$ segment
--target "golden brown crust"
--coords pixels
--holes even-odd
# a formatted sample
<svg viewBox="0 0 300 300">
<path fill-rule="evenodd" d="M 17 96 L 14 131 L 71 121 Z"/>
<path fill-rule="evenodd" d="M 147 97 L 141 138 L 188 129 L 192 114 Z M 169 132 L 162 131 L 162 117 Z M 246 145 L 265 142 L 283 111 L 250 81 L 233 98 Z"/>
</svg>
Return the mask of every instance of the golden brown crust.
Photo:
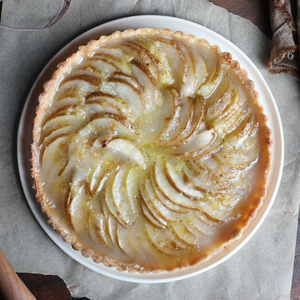
<svg viewBox="0 0 300 300">
<path fill-rule="evenodd" d="M 60 234 L 65 242 L 71 244 L 74 249 L 81 252 L 83 256 L 92 258 L 94 262 L 103 264 L 108 267 L 114 267 L 119 271 L 138 272 L 144 274 L 151 272 L 158 273 L 164 270 L 147 267 L 143 267 L 139 265 L 130 263 L 126 264 L 106 256 L 101 255 L 93 250 L 85 247 L 62 226 L 57 218 L 52 213 L 47 204 L 47 200 L 46 196 L 43 192 L 40 181 L 38 179 L 38 172 L 39 168 L 37 143 L 39 136 L 39 125 L 42 121 L 44 109 L 50 104 L 58 84 L 71 67 L 78 62 L 83 55 L 93 56 L 93 52 L 98 46 L 114 39 L 129 38 L 142 34 L 162 34 L 166 36 L 179 38 L 191 43 L 199 43 L 212 50 L 219 55 L 221 62 L 225 67 L 234 71 L 238 76 L 242 83 L 251 95 L 255 105 L 258 109 L 264 123 L 260 125 L 263 129 L 267 147 L 267 159 L 264 171 L 264 183 L 255 204 L 245 217 L 243 222 L 238 223 L 235 228 L 232 228 L 231 233 L 218 251 L 222 250 L 226 246 L 241 237 L 243 231 L 248 225 L 250 220 L 256 216 L 257 210 L 262 205 L 262 200 L 266 193 L 266 186 L 271 168 L 270 162 L 272 141 L 271 140 L 271 130 L 266 126 L 267 117 L 263 115 L 263 109 L 258 100 L 258 94 L 254 89 L 254 83 L 248 79 L 248 75 L 246 71 L 242 69 L 237 61 L 232 60 L 231 54 L 221 52 L 218 46 L 211 46 L 205 39 L 198 39 L 192 35 L 186 35 L 181 32 L 173 32 L 167 29 L 163 30 L 153 29 L 139 29 L 135 31 L 132 28 L 122 32 L 117 31 L 109 36 L 103 36 L 98 40 L 92 40 L 85 46 L 81 46 L 77 52 L 69 57 L 65 62 L 59 64 L 51 79 L 44 86 L 44 91 L 39 98 L 39 105 L 36 110 L 36 116 L 34 120 L 33 141 L 31 148 L 32 155 L 31 159 L 32 169 L 32 177 L 35 179 L 33 188 L 36 188 L 36 196 L 41 206 L 42 211 L 47 215 L 48 223 L 52 225 L 56 232 Z M 169 272 L 191 266 L 195 266 L 204 261 L 208 260 L 210 256 L 216 253 L 210 253 L 204 256 L 198 257 L 187 262 L 179 267 L 175 266 L 167 270 Z"/>
</svg>

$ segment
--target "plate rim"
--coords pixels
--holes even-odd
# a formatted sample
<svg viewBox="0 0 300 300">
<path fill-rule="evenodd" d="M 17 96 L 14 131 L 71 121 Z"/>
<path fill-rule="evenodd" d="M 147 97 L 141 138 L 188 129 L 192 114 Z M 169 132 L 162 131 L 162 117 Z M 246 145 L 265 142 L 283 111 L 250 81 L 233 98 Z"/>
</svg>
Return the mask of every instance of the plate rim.
<svg viewBox="0 0 300 300">
<path fill-rule="evenodd" d="M 84 266 L 96 272 L 114 279 L 125 281 L 140 283 L 162 283 L 185 279 L 197 275 L 213 268 L 231 257 L 236 253 L 251 239 L 265 219 L 271 208 L 275 200 L 281 180 L 284 160 L 284 147 L 283 130 L 280 116 L 278 108 L 272 93 L 261 73 L 248 56 L 234 44 L 219 34 L 204 26 L 184 19 L 174 17 L 159 15 L 140 15 L 116 19 L 102 24 L 92 28 L 84 32 L 68 43 L 53 56 L 42 70 L 32 86 L 24 104 L 18 127 L 17 140 L 17 157 L 19 174 L 22 187 L 28 204 L 34 216 L 39 224 L 45 232 L 57 246 L 69 256 Z M 170 273 L 166 272 L 159 273 L 167 276 L 164 278 L 157 278 L 159 274 L 155 274 L 151 273 L 147 274 L 133 273 L 138 276 L 130 276 L 133 274 L 126 271 L 120 272 L 100 264 L 92 262 L 92 266 L 88 263 L 92 260 L 82 256 L 80 252 L 73 250 L 70 244 L 65 243 L 49 224 L 45 220 L 45 216 L 41 210 L 36 210 L 37 201 L 34 196 L 35 203 L 32 201 L 29 189 L 24 178 L 30 170 L 23 170 L 22 166 L 23 160 L 21 152 L 21 135 L 24 130 L 23 126 L 25 115 L 30 103 L 30 99 L 34 90 L 37 88 L 38 81 L 51 65 L 55 59 L 63 53 L 70 45 L 75 44 L 86 35 L 90 34 L 95 31 L 103 31 L 108 27 L 115 25 L 120 26 L 123 22 L 134 23 L 135 20 L 142 23 L 146 23 L 146 18 L 152 18 L 147 22 L 153 22 L 153 27 L 160 27 L 155 24 L 155 19 L 161 22 L 168 20 L 177 23 L 182 23 L 194 27 L 199 31 L 199 35 L 203 31 L 220 40 L 234 49 L 249 63 L 258 77 L 257 79 L 252 78 L 252 80 L 260 82 L 268 95 L 271 101 L 273 110 L 275 115 L 279 132 L 277 132 L 279 141 L 278 149 L 280 153 L 280 162 L 278 168 L 275 186 L 269 202 L 262 215 L 252 230 L 236 247 L 223 257 L 217 261 L 204 268 L 197 270 L 197 268 L 185 268 L 193 270 L 188 273 L 180 275 L 175 274 L 181 271 L 175 271 Z M 118 273 L 110 272 L 112 269 Z M 273 145 L 272 150 L 275 151 Z M 144 27 L 149 29 L 149 26 Z"/>
</svg>

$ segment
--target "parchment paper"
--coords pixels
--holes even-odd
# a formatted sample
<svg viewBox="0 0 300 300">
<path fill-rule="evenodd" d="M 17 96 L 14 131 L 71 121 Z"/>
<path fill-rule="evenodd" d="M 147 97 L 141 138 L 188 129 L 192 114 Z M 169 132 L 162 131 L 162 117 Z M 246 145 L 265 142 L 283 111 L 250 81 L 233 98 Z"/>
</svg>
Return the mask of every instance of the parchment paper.
<svg viewBox="0 0 300 300">
<path fill-rule="evenodd" d="M 71 291 L 73 297 L 85 296 L 94 299 L 225 299 L 236 300 L 247 299 L 289 299 L 293 267 L 300 188 L 300 154 L 300 115 L 299 82 L 286 75 L 272 75 L 267 72 L 266 66 L 270 53 L 271 41 L 255 27 L 252 23 L 232 14 L 206 1 L 189 0 L 128 0 L 124 1 L 110 0 L 93 0 L 87 1 L 73 0 L 72 7 L 64 18 L 57 24 L 46 31 L 34 32 L 17 32 L 0 28 L 0 185 L 1 189 L 0 206 L 0 245 L 15 271 L 59 275 L 64 279 Z M 285 138 L 285 164 L 283 177 L 278 195 L 268 216 L 261 227 L 251 240 L 236 254 L 224 263 L 209 271 L 189 279 L 171 283 L 159 284 L 140 284 L 123 282 L 100 275 L 80 265 L 61 251 L 47 236 L 32 215 L 22 191 L 18 175 L 16 156 L 16 135 L 18 122 L 24 102 L 33 83 L 41 70 L 57 51 L 78 35 L 95 26 L 116 18 L 138 14 L 157 14 L 175 16 L 201 24 L 217 32 L 234 43 L 247 54 L 261 71 L 276 99 L 283 122 Z M 8 25 L 33 27 L 35 25 L 43 25 L 49 21 L 59 6 L 59 0 L 44 1 L 24 0 L 5 0 L 3 4 L 2 23 Z"/>
</svg>

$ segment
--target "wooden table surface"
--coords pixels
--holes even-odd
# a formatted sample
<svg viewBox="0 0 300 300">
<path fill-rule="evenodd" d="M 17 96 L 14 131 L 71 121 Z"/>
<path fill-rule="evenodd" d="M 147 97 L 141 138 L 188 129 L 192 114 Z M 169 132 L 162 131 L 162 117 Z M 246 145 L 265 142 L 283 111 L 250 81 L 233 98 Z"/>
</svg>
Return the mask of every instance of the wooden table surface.
<svg viewBox="0 0 300 300">
<path fill-rule="evenodd" d="M 233 13 L 251 21 L 264 33 L 271 39 L 272 36 L 269 19 L 268 0 L 209 0 L 214 4 L 222 7 Z M 50 300 L 60 300 L 73 299 L 70 294 L 63 281 L 58 276 L 23 273 L 18 273 L 19 276 L 37 299 Z M 293 280 L 291 290 L 291 300 L 300 300 L 300 241 L 299 218 L 298 220 L 298 228 L 297 243 L 295 257 Z M 0 21 L 1 19 L 1 0 L 0 1 Z M 89 299 L 87 298 L 79 298 L 82 299 Z"/>
</svg>

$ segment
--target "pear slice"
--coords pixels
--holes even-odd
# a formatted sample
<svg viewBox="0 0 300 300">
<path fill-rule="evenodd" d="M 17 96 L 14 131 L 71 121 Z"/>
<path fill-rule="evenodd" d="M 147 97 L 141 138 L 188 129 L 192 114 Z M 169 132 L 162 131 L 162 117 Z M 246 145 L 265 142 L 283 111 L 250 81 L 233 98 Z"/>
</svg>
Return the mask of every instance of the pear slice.
<svg viewBox="0 0 300 300">
<path fill-rule="evenodd" d="M 96 76 L 95 75 L 93 72 L 89 72 L 85 71 L 84 73 L 73 74 L 68 76 L 61 82 L 60 86 L 70 83 L 80 85 L 78 84 L 84 85 L 82 84 L 89 85 L 95 88 L 99 88 L 101 85 L 102 81 L 100 77 Z"/>
<path fill-rule="evenodd" d="M 175 147 L 173 151 L 171 152 L 173 155 L 185 157 L 183 158 L 188 159 L 195 159 L 200 157 L 207 153 L 207 149 L 211 146 L 216 139 L 217 135 L 214 129 L 209 129 L 211 130 L 204 130 L 196 135 L 191 139 L 190 139 L 185 143 L 179 146 Z"/>
<path fill-rule="evenodd" d="M 94 242 L 98 243 L 99 241 L 98 234 L 97 236 L 96 229 L 96 222 L 97 220 L 96 213 L 92 212 L 90 212 L 89 216 L 88 229 L 89 229 L 88 233 Z"/>
<path fill-rule="evenodd" d="M 108 234 L 111 241 L 113 245 L 117 244 L 116 236 L 117 234 L 117 227 L 119 223 L 110 215 L 107 217 L 108 227 Z"/>
<path fill-rule="evenodd" d="M 92 108 L 93 113 L 102 112 L 100 111 L 105 111 L 117 114 L 120 114 L 124 116 L 129 119 L 133 118 L 132 117 L 129 111 L 128 105 L 126 102 L 119 98 L 115 96 L 106 94 L 101 92 L 95 92 L 91 94 L 86 98 L 86 104 L 87 106 Z M 111 111 L 108 110 L 111 109 Z"/>
<path fill-rule="evenodd" d="M 137 118 L 138 117 L 142 115 L 143 109 L 143 100 L 139 91 L 133 86 L 124 80 L 118 79 L 110 79 L 110 81 L 102 85 L 102 90 L 106 93 L 111 93 L 124 101 L 128 106 L 128 108 L 133 117 Z"/>
<path fill-rule="evenodd" d="M 199 211 L 198 213 L 198 211 L 194 213 L 196 219 L 197 218 L 201 220 L 201 221 L 207 225 L 212 228 L 218 224 L 219 222 L 220 224 L 220 220 L 215 219 L 211 217 L 204 212 L 203 211 Z"/>
<path fill-rule="evenodd" d="M 132 247 L 128 238 L 128 236 L 130 233 L 128 229 L 126 227 L 126 229 L 122 226 L 119 223 L 117 226 L 117 236 L 116 234 L 117 239 L 117 243 L 120 249 L 128 256 L 132 258 L 135 258 L 139 253 Z"/>
<path fill-rule="evenodd" d="M 142 94 L 144 92 L 144 88 L 141 84 L 136 78 L 126 74 L 122 72 L 115 72 L 112 78 L 115 79 L 121 80 L 126 82 L 135 88 L 138 92 L 138 93 Z"/>
<path fill-rule="evenodd" d="M 228 76 L 222 79 L 222 80 L 216 88 L 215 87 L 214 93 L 213 93 L 208 97 L 206 98 L 205 105 L 205 109 L 207 112 L 207 113 L 213 108 L 217 106 L 223 101 L 222 98 L 229 94 L 230 95 L 232 94 L 233 90 L 233 89 L 230 84 Z"/>
<path fill-rule="evenodd" d="M 167 128 L 166 137 L 167 137 L 169 141 L 168 142 L 164 142 L 164 146 L 167 147 L 176 145 L 181 144 L 184 139 L 189 135 L 192 129 L 194 116 L 194 106 L 192 101 L 190 97 L 186 101 L 182 101 L 180 105 L 179 116 L 177 120 L 171 120 Z"/>
<path fill-rule="evenodd" d="M 206 63 L 203 58 L 200 52 L 195 49 L 197 48 L 192 47 L 188 47 L 183 43 L 176 41 L 178 50 L 180 50 L 183 63 L 184 63 L 184 70 L 182 80 L 181 95 L 186 96 L 194 96 L 200 85 L 206 80 L 207 75 L 207 68 Z"/>
<path fill-rule="evenodd" d="M 153 189 L 157 197 L 166 208 L 176 213 L 182 213 L 182 214 L 190 212 L 190 209 L 184 207 L 176 204 L 171 201 L 164 196 L 163 193 L 160 192 L 159 188 L 156 184 L 153 174 L 153 170 L 151 170 L 150 173 L 150 178 Z"/>
<path fill-rule="evenodd" d="M 83 140 L 90 144 L 93 147 L 98 140 L 100 145 L 104 149 L 108 144 L 108 142 L 114 139 L 121 138 L 133 139 L 134 137 L 132 133 L 132 129 L 130 124 L 126 123 L 122 124 L 122 118 L 118 120 L 118 118 L 114 114 L 108 115 L 107 114 L 103 115 L 95 116 L 95 119 L 91 121 L 88 125 L 84 127 L 78 132 L 78 136 L 83 138 Z M 116 120 L 112 118 L 116 118 Z"/>
<path fill-rule="evenodd" d="M 225 193 L 227 187 L 220 184 L 220 183 L 217 179 L 213 177 L 213 178 L 206 172 L 197 172 L 193 171 L 188 167 L 186 165 L 183 169 L 187 179 L 193 185 L 195 189 L 199 190 L 204 193 Z"/>
<path fill-rule="evenodd" d="M 204 196 L 202 192 L 198 190 L 195 190 L 189 183 L 185 182 L 181 175 L 176 172 L 174 167 L 172 166 L 170 162 L 166 161 L 165 166 L 166 173 L 168 180 L 172 186 L 174 188 L 180 193 L 181 193 L 190 198 L 197 199 L 203 199 Z"/>
<path fill-rule="evenodd" d="M 193 99 L 190 100 L 192 101 L 194 106 L 193 113 L 193 118 L 192 120 L 189 133 L 184 138 L 180 140 L 181 145 L 182 144 L 186 142 L 190 139 L 194 137 L 199 131 L 199 130 L 204 129 L 205 124 L 204 121 L 204 101 L 205 101 L 203 97 L 199 95 L 195 95 L 197 96 Z"/>
<path fill-rule="evenodd" d="M 93 135 L 92 129 L 101 133 L 105 131 L 110 131 L 110 135 L 112 136 L 119 137 L 126 137 L 132 139 L 134 130 L 132 124 L 127 120 L 119 115 L 106 113 L 104 114 L 98 114 L 94 116 L 93 117 L 90 122 L 87 126 L 87 128 L 83 128 L 80 133 L 84 131 L 82 130 L 87 130 L 89 135 Z"/>
<path fill-rule="evenodd" d="M 90 67 L 95 69 L 94 73 L 96 71 L 100 73 L 104 80 L 107 78 L 111 76 L 116 72 L 120 72 L 124 71 L 120 68 L 120 65 L 113 61 L 111 61 L 107 59 L 100 56 L 96 59 L 92 61 L 91 65 L 92 66 Z"/>
<path fill-rule="evenodd" d="M 196 213 L 192 213 L 189 218 L 186 217 L 182 219 L 183 224 L 188 228 L 197 234 L 200 232 L 206 235 L 212 235 L 214 232 L 214 227 L 211 225 L 206 224 L 208 223 L 203 222 L 201 218 L 197 217 L 197 215 Z M 215 222 L 214 226 L 216 224 Z"/>
<path fill-rule="evenodd" d="M 104 199 L 107 207 L 109 211 L 114 217 L 123 227 L 127 227 L 131 222 L 131 221 L 127 215 L 123 213 L 123 214 L 120 212 L 113 196 L 112 186 L 118 171 L 119 170 L 115 170 L 110 173 L 107 183 L 106 181 L 106 184 L 105 195 Z"/>
<path fill-rule="evenodd" d="M 155 215 L 164 220 L 167 222 L 176 220 L 178 216 L 179 215 L 175 213 L 168 209 L 161 203 L 157 197 L 149 179 L 145 179 L 145 188 L 148 198 L 149 202 L 148 202 L 151 207 L 151 212 L 152 210 L 155 214 Z"/>
<path fill-rule="evenodd" d="M 134 53 L 139 55 L 139 56 L 143 62 L 147 67 L 153 76 L 157 79 L 157 75 L 161 70 L 161 64 L 159 60 L 146 48 L 142 45 L 140 45 L 132 41 L 129 41 L 124 44 L 122 44 L 121 48 L 125 51 L 127 55 Z M 129 48 L 129 53 L 128 51 Z"/>
<path fill-rule="evenodd" d="M 188 229 L 181 220 L 177 220 L 176 222 L 172 222 L 171 225 L 174 231 L 177 235 L 179 239 L 188 244 L 194 246 L 198 244 L 200 239 L 204 237 L 204 236 L 200 231 L 197 235 L 193 232 Z"/>
<path fill-rule="evenodd" d="M 174 105 L 174 111 L 173 115 L 168 123 L 166 127 L 162 132 L 160 138 L 162 142 L 162 145 L 167 147 L 173 144 L 177 144 L 178 140 L 185 137 L 187 133 L 190 129 L 193 118 L 194 112 L 194 107 L 189 97 L 186 101 L 181 101 L 178 92 L 174 89 L 170 89 L 171 93 L 173 97 Z"/>
<path fill-rule="evenodd" d="M 53 116 L 49 118 L 44 122 L 43 129 L 38 142 L 41 144 L 49 137 L 51 136 L 53 138 L 58 135 L 63 134 L 68 132 L 71 133 L 75 132 L 80 129 L 80 127 L 84 126 L 87 122 L 83 116 L 79 116 L 75 114 L 62 114 L 57 116 Z"/>
<path fill-rule="evenodd" d="M 206 99 L 213 92 L 216 87 L 221 81 L 223 77 L 222 74 L 221 65 L 219 61 L 218 55 L 212 55 L 212 51 L 203 47 L 201 47 L 200 52 L 205 61 L 207 66 L 207 70 L 208 74 L 205 81 L 200 87 L 198 91 L 198 93 L 204 97 Z"/>
<path fill-rule="evenodd" d="M 139 194 L 139 186 L 138 182 L 139 180 L 140 170 L 138 166 L 135 166 L 130 168 L 125 179 L 125 187 L 130 207 L 134 214 L 138 215 L 140 211 L 139 200 L 140 200 L 138 196 Z"/>
<path fill-rule="evenodd" d="M 157 258 L 163 261 L 166 257 L 167 255 L 158 248 L 156 246 L 153 242 L 149 237 L 145 228 L 144 226 L 140 234 L 140 242 L 142 246 L 148 254 L 152 255 L 152 256 Z"/>
<path fill-rule="evenodd" d="M 165 230 L 162 230 L 158 229 L 147 223 L 146 226 L 146 233 L 148 237 L 151 241 L 152 243 L 159 251 L 168 255 L 173 255 L 177 252 L 176 251 L 172 245 L 170 247 L 171 242 L 168 237 L 169 236 L 169 232 Z"/>
<path fill-rule="evenodd" d="M 154 175 L 155 183 L 160 192 L 169 200 L 175 204 L 182 207 L 196 210 L 199 209 L 199 202 L 195 200 L 192 200 L 180 193 L 175 189 L 174 189 L 168 181 L 162 164 L 161 162 L 156 162 L 154 166 Z"/>
<path fill-rule="evenodd" d="M 215 220 L 224 221 L 227 219 L 232 212 L 232 208 L 229 207 L 231 206 L 224 206 L 222 203 L 222 199 L 218 199 L 218 197 L 216 198 L 208 198 L 206 202 L 202 202 L 201 205 L 202 210 L 206 215 Z M 226 194 L 225 197 L 226 199 Z"/>
<path fill-rule="evenodd" d="M 180 90 L 182 83 L 182 77 L 185 77 L 187 73 L 187 69 L 183 62 L 184 61 L 184 57 L 181 51 L 173 41 L 165 39 L 160 39 L 157 41 L 153 41 L 150 45 L 149 51 L 153 54 L 160 63 L 159 66 L 159 82 L 164 86 L 168 86 L 173 85 L 175 89 Z M 179 73 L 182 76 L 178 76 Z"/>
<path fill-rule="evenodd" d="M 72 225 L 76 232 L 81 233 L 85 232 L 87 229 L 87 222 L 89 215 L 89 205 L 90 205 L 88 201 L 90 195 L 89 194 L 86 187 L 86 184 L 83 184 L 79 187 L 75 187 L 73 186 L 71 191 L 69 200 L 67 204 L 66 211 L 68 215 Z"/>
<path fill-rule="evenodd" d="M 111 55 L 120 60 L 124 60 L 124 54 L 121 49 L 118 48 L 120 47 L 111 47 L 105 46 L 101 46 L 95 51 L 94 55 L 102 54 Z"/>
<path fill-rule="evenodd" d="M 242 143 L 246 140 L 245 139 L 249 137 L 253 130 L 253 128 L 255 125 L 255 118 L 253 114 L 249 114 L 249 115 L 245 117 L 237 128 L 228 135 L 226 136 L 225 141 L 226 142 L 237 145 Z"/>
<path fill-rule="evenodd" d="M 150 179 L 152 187 L 157 197 L 166 208 L 176 213 L 186 213 L 190 212 L 190 209 L 187 208 L 174 203 L 164 196 L 156 182 L 154 175 L 154 171 L 153 167 L 150 171 Z"/>
<path fill-rule="evenodd" d="M 162 218 L 160 213 L 157 210 L 151 201 L 149 194 L 148 194 L 145 186 L 145 182 L 141 182 L 140 186 L 140 190 L 142 198 L 143 203 L 146 207 L 153 218 L 159 223 L 160 223 L 161 227 L 164 227 L 168 225 L 167 221 Z"/>
<path fill-rule="evenodd" d="M 222 130 L 223 132 L 227 132 L 228 128 L 232 127 L 234 122 L 238 120 L 238 117 L 241 111 L 240 98 L 240 93 L 236 92 L 233 97 L 233 98 L 231 102 L 222 113 L 221 115 L 220 115 L 210 123 L 208 123 L 218 131 Z"/>
<path fill-rule="evenodd" d="M 55 161 L 56 151 L 57 147 L 61 147 L 66 144 L 66 143 L 69 139 L 69 133 L 59 133 L 55 132 L 55 136 L 51 136 L 45 139 L 40 149 L 40 164 L 42 165 L 46 159 L 51 161 L 54 157 L 54 161 Z"/>
<path fill-rule="evenodd" d="M 101 61 L 111 65 L 118 71 L 121 71 L 126 73 L 130 73 L 130 69 L 127 62 L 116 56 L 112 55 L 112 53 L 104 53 L 104 51 L 99 52 L 94 55 L 93 60 L 94 61 Z"/>
<path fill-rule="evenodd" d="M 140 236 L 141 234 L 144 230 L 143 229 L 147 221 L 146 220 L 142 220 L 142 218 L 139 218 L 135 223 L 135 224 L 128 229 L 128 233 L 127 237 L 129 241 L 131 247 L 138 253 L 144 257 L 147 251 L 143 248 L 141 241 L 141 237 Z"/>
<path fill-rule="evenodd" d="M 134 222 L 137 216 L 132 210 L 131 207 L 131 203 L 129 202 L 129 198 L 126 190 L 125 183 L 126 177 L 130 167 L 128 164 L 123 164 L 118 171 L 114 179 L 112 187 L 112 194 L 114 202 L 123 220 L 126 220 L 126 225 L 131 226 Z"/>
<path fill-rule="evenodd" d="M 155 144 L 159 143 L 160 138 L 167 130 L 168 125 L 171 120 L 175 118 L 176 110 L 179 104 L 178 93 L 174 92 L 173 93 L 173 89 L 163 89 L 162 92 L 162 97 L 164 101 L 155 108 L 155 114 L 149 120 L 146 127 L 143 129 L 143 133 L 146 137 L 150 137 Z"/>
<path fill-rule="evenodd" d="M 159 228 L 164 228 L 164 225 L 163 225 L 156 220 L 147 207 L 144 202 L 145 201 L 142 201 L 141 204 L 141 210 L 146 219 L 155 226 Z M 141 196 L 142 198 L 143 199 L 143 196 Z"/>
<path fill-rule="evenodd" d="M 106 180 L 107 180 L 106 173 L 106 169 L 103 165 L 102 163 L 98 163 L 95 167 L 90 174 L 89 179 L 89 183 L 91 194 L 91 198 L 92 198 L 99 193 L 102 189 Z M 101 154 L 99 155 L 103 157 Z"/>
<path fill-rule="evenodd" d="M 60 108 L 66 105 L 79 104 L 81 103 L 81 95 L 86 92 L 86 90 L 94 89 L 96 90 L 97 89 L 88 85 L 83 85 L 84 89 L 81 89 L 82 85 L 82 84 L 77 85 L 76 82 L 68 82 L 67 84 L 61 85 L 56 94 L 54 95 L 52 104 L 53 103 L 55 103 L 55 108 Z"/>
<path fill-rule="evenodd" d="M 147 65 L 145 65 L 143 61 L 140 59 L 135 58 L 131 61 L 130 66 L 134 77 L 139 79 L 139 83 L 143 86 L 144 90 L 144 96 L 148 101 L 149 102 L 144 104 L 146 104 L 146 108 L 151 108 L 152 104 L 159 103 L 159 99 L 160 93 L 156 79 L 149 70 Z"/>
<path fill-rule="evenodd" d="M 246 155 L 238 150 L 234 152 L 228 153 L 221 153 L 215 154 L 213 155 L 213 159 L 217 161 L 218 163 L 226 166 L 232 169 L 239 170 L 244 170 L 252 165 L 257 159 L 258 155 L 256 149 L 248 149 L 248 155 Z"/>
<path fill-rule="evenodd" d="M 109 142 L 106 147 L 117 152 L 123 156 L 124 156 L 129 160 L 134 163 L 138 164 L 142 169 L 146 169 L 146 164 L 142 152 L 135 146 L 133 142 L 123 139 L 118 138 L 120 139 L 115 139 Z"/>
<path fill-rule="evenodd" d="M 188 74 L 188 63 L 190 59 L 188 51 L 184 45 L 182 44 L 180 48 L 181 43 L 178 41 L 175 42 L 174 40 L 161 38 L 159 40 L 158 38 L 159 47 L 166 50 L 166 53 L 170 54 L 170 62 L 171 66 L 177 66 L 177 68 L 177 69 L 172 68 L 172 70 L 176 70 L 179 72 L 180 69 L 182 70 L 182 79 L 181 77 L 182 82 L 186 82 Z M 172 60 L 173 57 L 174 59 L 176 54 L 180 58 L 177 63 L 176 61 Z M 179 61 L 180 63 L 180 67 L 179 69 L 178 67 Z M 185 51 L 185 53 L 182 52 Z"/>
<path fill-rule="evenodd" d="M 110 246 L 110 243 L 108 242 L 107 237 L 105 232 L 104 223 L 105 218 L 103 215 L 94 213 L 95 212 L 91 212 L 89 218 L 89 234 L 95 243 L 100 243 L 107 248 L 111 247 Z"/>
<path fill-rule="evenodd" d="M 180 55 L 182 59 L 183 65 L 184 63 L 183 69 L 181 91 L 181 95 L 184 97 L 193 96 L 195 93 L 196 74 L 194 73 L 196 72 L 195 67 L 195 61 L 192 54 L 190 50 L 184 43 L 178 42 L 177 43 L 177 47 L 181 54 Z M 202 72 L 198 74 L 201 76 L 203 74 Z"/>
<path fill-rule="evenodd" d="M 206 98 L 205 109 L 205 117 L 204 115 L 205 122 L 209 123 L 211 121 L 215 119 L 220 115 L 222 114 L 222 113 L 231 102 L 232 100 L 232 92 L 233 92 L 229 85 L 229 81 L 227 80 L 223 80 L 218 86 L 215 92 L 207 99 Z"/>
<path fill-rule="evenodd" d="M 194 68 L 196 76 L 195 77 L 195 82 L 194 87 L 195 91 L 198 91 L 200 87 L 207 79 L 208 75 L 208 71 L 207 64 L 204 58 L 200 52 L 196 47 L 190 47 L 189 50 L 191 51 L 191 55 L 192 61 Z"/>
<path fill-rule="evenodd" d="M 44 121 L 42 127 L 43 125 L 43 130 L 45 130 L 50 126 L 52 127 L 58 123 L 60 124 L 61 122 L 65 125 L 61 125 L 58 127 L 61 127 L 72 124 L 72 118 L 75 117 L 79 117 L 74 110 L 77 108 L 75 105 L 68 105 L 60 108 L 55 111 L 46 119 Z"/>
<path fill-rule="evenodd" d="M 201 222 L 198 218 L 195 218 L 194 214 L 187 214 L 181 219 L 181 223 L 185 228 L 185 229 L 193 235 L 196 239 L 196 243 L 198 243 L 202 240 L 205 239 L 205 235 L 207 235 L 200 229 L 206 230 L 208 233 L 208 227 L 205 223 Z"/>
<path fill-rule="evenodd" d="M 130 88 L 135 94 L 139 96 L 140 100 L 143 101 L 142 97 L 142 91 L 143 87 L 139 84 L 138 88 L 135 80 L 134 82 L 133 78 L 132 80 L 129 80 L 128 77 L 122 76 L 115 76 L 116 73 L 121 74 L 123 74 L 119 72 L 117 72 L 113 74 L 115 75 L 109 78 L 109 82 L 115 83 L 119 83 L 124 85 Z M 129 78 L 131 78 L 130 76 Z"/>
<path fill-rule="evenodd" d="M 65 125 L 67 126 L 62 125 L 62 127 L 50 126 L 49 126 L 47 131 L 46 129 L 40 137 L 39 143 L 40 145 L 45 144 L 45 148 L 46 146 L 51 144 L 51 141 L 56 139 L 56 137 L 63 135 L 67 135 L 73 132 L 74 130 L 75 125 Z"/>
<path fill-rule="evenodd" d="M 110 242 L 109 237 L 107 234 L 108 230 L 107 227 L 107 218 L 104 216 L 100 214 L 95 218 L 97 218 L 96 223 L 96 232 L 99 239 L 102 244 L 109 248 L 110 246 Z"/>
</svg>

